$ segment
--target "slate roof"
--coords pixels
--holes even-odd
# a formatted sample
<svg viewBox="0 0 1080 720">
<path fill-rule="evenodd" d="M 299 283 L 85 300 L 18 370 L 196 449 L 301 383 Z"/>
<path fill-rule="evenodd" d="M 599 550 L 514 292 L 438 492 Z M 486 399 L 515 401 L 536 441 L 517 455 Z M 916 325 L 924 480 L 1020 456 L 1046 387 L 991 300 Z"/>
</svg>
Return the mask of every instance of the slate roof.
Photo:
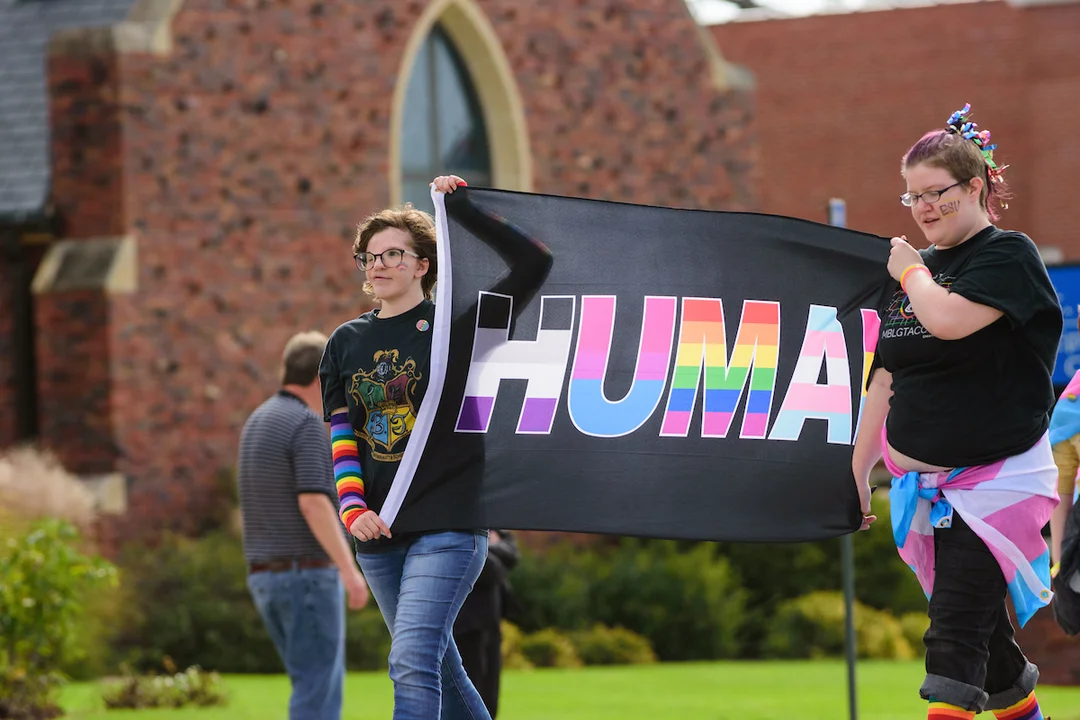
<svg viewBox="0 0 1080 720">
<path fill-rule="evenodd" d="M 0 218 L 17 219 L 34 214 L 41 210 L 48 196 L 50 177 L 49 146 L 49 124 L 46 77 L 46 53 L 50 37 L 59 30 L 100 27 L 118 23 L 127 17 L 134 0 L 0 0 Z"/>
</svg>

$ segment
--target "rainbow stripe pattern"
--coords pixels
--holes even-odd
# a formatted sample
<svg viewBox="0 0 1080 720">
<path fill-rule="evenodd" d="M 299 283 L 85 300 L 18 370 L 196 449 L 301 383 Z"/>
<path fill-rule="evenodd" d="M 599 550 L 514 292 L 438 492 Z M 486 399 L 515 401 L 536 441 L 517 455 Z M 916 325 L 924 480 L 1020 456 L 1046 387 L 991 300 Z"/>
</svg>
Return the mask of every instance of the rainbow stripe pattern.
<svg viewBox="0 0 1080 720">
<path fill-rule="evenodd" d="M 972 720 L 975 716 L 974 711 L 969 711 L 957 706 L 941 702 L 933 702 L 929 703 L 927 720 Z"/>
<path fill-rule="evenodd" d="M 778 374 L 781 308 L 777 301 L 744 300 L 730 355 L 723 302 L 721 298 L 645 296 L 636 364 L 627 390 L 621 399 L 608 399 L 604 385 L 627 386 L 627 376 L 609 378 L 609 364 L 618 302 L 616 296 L 581 296 L 574 360 L 567 389 L 567 409 L 571 421 L 582 434 L 597 437 L 620 437 L 638 430 L 653 416 L 666 389 L 668 394 L 659 432 L 660 437 L 688 437 L 701 393 L 701 438 L 727 438 L 738 411 L 743 411 L 739 438 L 797 441 L 807 420 L 826 420 L 829 444 L 850 444 L 853 440 L 851 382 L 846 338 L 834 306 L 809 305 L 806 330 L 796 365 L 770 431 Z M 517 434 L 550 434 L 560 404 L 566 365 L 576 337 L 573 329 L 578 299 L 573 296 L 541 296 L 540 324 L 535 340 L 510 340 L 512 297 L 481 291 L 469 372 L 455 431 L 467 433 L 487 433 L 502 380 L 527 380 L 526 391 L 516 429 Z M 860 423 L 867 395 L 866 384 L 875 353 L 880 323 L 876 310 L 861 309 L 862 376 L 856 421 Z M 673 368 L 671 363 L 677 319 L 679 332 Z M 824 364 L 825 384 L 818 382 Z"/>
<path fill-rule="evenodd" d="M 642 327 L 636 365 L 631 386 L 623 398 L 616 401 L 609 400 L 603 391 L 615 321 L 616 296 L 583 296 L 577 344 L 568 393 L 568 407 L 571 421 L 583 434 L 599 437 L 617 437 L 629 434 L 643 425 L 659 405 L 666 383 L 673 342 L 677 303 L 676 297 L 645 297 Z"/>
<path fill-rule="evenodd" d="M 810 305 L 808 315 L 807 328 L 793 375 L 776 420 L 769 436 L 770 440 L 797 441 L 806 419 L 823 419 L 827 421 L 827 442 L 831 444 L 850 444 L 852 431 L 852 403 L 846 341 L 834 307 Z M 826 384 L 817 384 L 823 360 L 826 368 Z"/>
<path fill-rule="evenodd" d="M 1028 696 L 1018 703 L 1003 710 L 994 710 L 993 713 L 997 720 L 1043 720 L 1043 715 L 1033 690 Z"/>
<path fill-rule="evenodd" d="M 339 412 L 331 416 L 331 439 L 335 480 L 340 503 L 340 517 L 346 528 L 350 529 L 357 517 L 368 510 L 364 495 L 364 488 L 357 440 L 347 412 Z"/>
<path fill-rule="evenodd" d="M 871 309 L 861 309 L 862 329 L 863 365 L 859 412 L 855 438 L 858 434 L 858 429 L 861 425 L 861 419 L 867 395 L 867 384 L 875 353 L 880 327 L 880 319 L 876 311 Z"/>
<path fill-rule="evenodd" d="M 778 302 L 749 300 L 744 302 L 730 363 L 727 357 L 727 341 L 722 299 L 713 298 L 683 298 L 679 341 L 671 387 L 660 436 L 683 437 L 688 435 L 704 365 L 704 392 L 701 436 L 706 437 L 726 438 L 749 379 L 749 389 L 740 438 L 765 438 L 775 388 L 780 328 L 780 306 Z"/>
</svg>

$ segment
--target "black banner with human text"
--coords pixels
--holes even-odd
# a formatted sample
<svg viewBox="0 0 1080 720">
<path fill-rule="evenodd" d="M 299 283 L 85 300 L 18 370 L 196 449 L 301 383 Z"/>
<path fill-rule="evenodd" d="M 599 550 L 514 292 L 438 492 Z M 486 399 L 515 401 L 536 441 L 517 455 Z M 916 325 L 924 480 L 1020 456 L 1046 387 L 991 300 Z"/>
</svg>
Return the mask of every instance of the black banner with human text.
<svg viewBox="0 0 1080 720">
<path fill-rule="evenodd" d="M 464 187 L 449 195 L 434 193 L 440 264 L 430 386 L 382 515 L 396 530 L 483 527 L 591 532 L 654 537 L 736 541 L 788 541 L 826 538 L 857 530 L 861 515 L 850 463 L 878 329 L 876 306 L 892 283 L 885 269 L 890 247 L 887 239 L 796 219 L 758 214 L 672 209 Z"/>
</svg>

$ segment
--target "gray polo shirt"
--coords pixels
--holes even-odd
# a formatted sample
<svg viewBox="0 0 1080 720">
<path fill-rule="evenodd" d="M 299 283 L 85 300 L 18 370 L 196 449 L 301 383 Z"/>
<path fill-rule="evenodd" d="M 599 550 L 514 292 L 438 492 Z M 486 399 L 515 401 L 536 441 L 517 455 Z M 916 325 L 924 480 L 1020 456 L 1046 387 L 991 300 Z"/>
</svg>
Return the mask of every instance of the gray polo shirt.
<svg viewBox="0 0 1080 720">
<path fill-rule="evenodd" d="M 257 408 L 246 421 L 240 439 L 238 467 L 239 496 L 243 521 L 243 541 L 245 558 L 249 563 L 296 559 L 329 559 L 309 528 L 300 510 L 297 496 L 302 493 L 322 493 L 329 496 L 336 510 L 338 502 L 332 464 L 332 452 L 327 429 L 320 417 L 298 397 L 285 391 L 280 391 Z"/>
</svg>

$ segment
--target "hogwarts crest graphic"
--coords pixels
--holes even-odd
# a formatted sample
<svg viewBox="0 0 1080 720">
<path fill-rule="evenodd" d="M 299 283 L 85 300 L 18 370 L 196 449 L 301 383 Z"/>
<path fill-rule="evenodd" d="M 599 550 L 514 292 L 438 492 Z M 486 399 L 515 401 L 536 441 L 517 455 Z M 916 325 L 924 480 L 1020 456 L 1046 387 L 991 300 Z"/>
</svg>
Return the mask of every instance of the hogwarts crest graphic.
<svg viewBox="0 0 1080 720">
<path fill-rule="evenodd" d="M 362 370 L 353 375 L 349 391 L 359 408 L 363 408 L 366 414 L 365 432 L 374 460 L 391 462 L 400 460 L 404 452 L 404 441 L 410 434 L 415 422 L 417 410 L 415 395 L 420 376 L 413 358 L 400 362 L 398 350 L 381 350 L 374 354 L 375 366 L 371 371 Z"/>
</svg>

